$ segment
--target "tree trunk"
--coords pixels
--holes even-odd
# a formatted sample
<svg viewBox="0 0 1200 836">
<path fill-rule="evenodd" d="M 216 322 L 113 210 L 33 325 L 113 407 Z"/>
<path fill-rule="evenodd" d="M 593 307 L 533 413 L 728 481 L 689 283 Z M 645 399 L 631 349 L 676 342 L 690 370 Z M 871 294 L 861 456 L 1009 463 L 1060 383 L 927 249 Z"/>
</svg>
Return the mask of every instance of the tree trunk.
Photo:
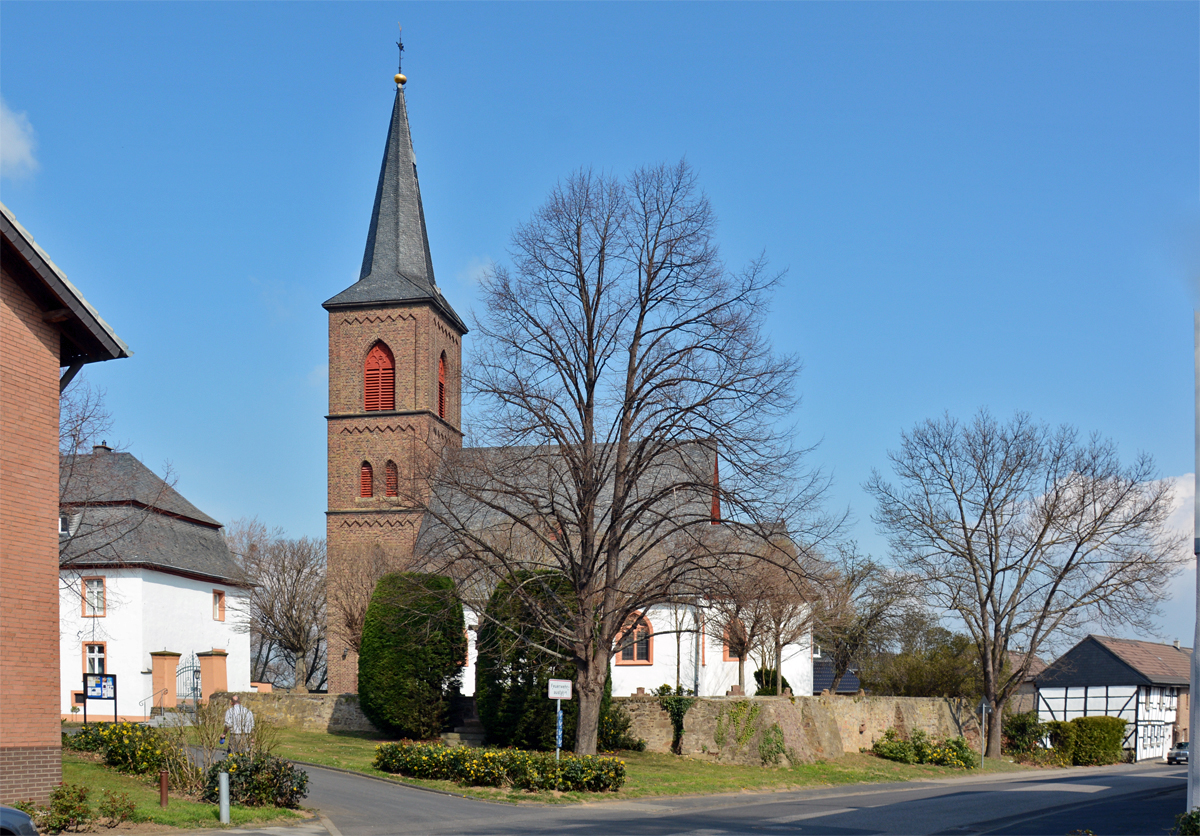
<svg viewBox="0 0 1200 836">
<path fill-rule="evenodd" d="M 595 755 L 598 747 L 598 729 L 607 668 L 607 657 L 599 661 L 593 658 L 586 669 L 580 666 L 576 679 L 579 702 L 579 715 L 577 724 L 575 753 L 582 755 Z"/>
<path fill-rule="evenodd" d="M 777 641 L 775 645 L 775 659 L 776 685 L 776 695 L 781 696 L 783 691 L 782 660 L 782 645 Z"/>
<path fill-rule="evenodd" d="M 745 653 L 743 652 L 738 659 L 738 684 L 744 694 L 745 688 L 744 671 Z"/>
<path fill-rule="evenodd" d="M 306 685 L 307 679 L 307 665 L 305 660 L 303 654 L 297 654 L 295 666 L 294 680 L 294 692 L 303 694 L 308 693 Z"/>
<path fill-rule="evenodd" d="M 1002 717 L 1005 703 L 993 700 L 993 711 L 987 715 L 988 728 L 986 753 L 988 758 L 997 759 L 1001 758 L 1002 740 Z"/>
</svg>

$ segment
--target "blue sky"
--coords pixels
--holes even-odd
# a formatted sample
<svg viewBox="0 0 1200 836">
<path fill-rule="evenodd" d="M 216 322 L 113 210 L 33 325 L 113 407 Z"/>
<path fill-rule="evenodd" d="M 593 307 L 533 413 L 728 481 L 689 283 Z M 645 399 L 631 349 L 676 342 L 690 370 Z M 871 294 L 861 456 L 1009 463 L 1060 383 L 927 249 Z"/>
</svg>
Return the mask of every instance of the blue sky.
<svg viewBox="0 0 1200 836">
<path fill-rule="evenodd" d="M 850 509 L 861 549 L 884 556 L 862 484 L 908 426 L 946 411 L 965 418 L 984 405 L 1003 418 L 1018 410 L 1114 438 L 1125 456 L 1151 452 L 1164 478 L 1193 472 L 1192 312 L 1200 270 L 1200 6 L 1194 3 L 804 3 L 792 4 L 48 3 L 5 0 L 0 38 L 0 91 L 4 104 L 0 197 L 134 350 L 135 357 L 91 369 L 117 419 L 116 438 L 154 469 L 171 462 L 184 495 L 219 520 L 255 516 L 296 536 L 324 534 L 326 317 L 319 304 L 357 279 L 394 87 L 396 22 L 404 23 L 407 97 L 436 274 L 447 297 L 464 317 L 477 306 L 475 278 L 484 263 L 505 259 L 508 234 L 540 203 L 556 180 L 583 165 L 620 175 L 641 164 L 688 158 L 715 206 L 723 255 L 735 267 L 762 252 L 788 276 L 768 319 L 775 345 L 804 359 L 798 434 L 836 479 L 830 506 Z M 1194 575 L 1180 578 L 1163 633 L 1191 642 Z M 1128 637 L 1152 635 L 1147 625 L 1129 625 Z M 1179 520 L 1190 530 L 1190 503 Z"/>
</svg>

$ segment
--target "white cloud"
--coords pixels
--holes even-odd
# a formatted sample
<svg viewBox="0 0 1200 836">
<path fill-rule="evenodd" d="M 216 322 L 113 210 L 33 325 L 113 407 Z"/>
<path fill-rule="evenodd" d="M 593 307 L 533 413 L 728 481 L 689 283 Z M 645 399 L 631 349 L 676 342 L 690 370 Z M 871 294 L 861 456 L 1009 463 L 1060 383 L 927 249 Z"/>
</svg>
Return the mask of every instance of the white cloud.
<svg viewBox="0 0 1200 836">
<path fill-rule="evenodd" d="M 22 178 L 30 175 L 38 169 L 38 163 L 34 155 L 36 143 L 34 130 L 26 114 L 13 112 L 4 100 L 0 97 L 0 176 L 12 178 Z"/>
<path fill-rule="evenodd" d="M 469 285 L 476 286 L 481 282 L 483 278 L 494 266 L 494 262 L 488 258 L 479 258 L 475 257 L 470 259 L 464 267 L 460 269 L 457 275 L 457 279 L 461 282 Z"/>
</svg>

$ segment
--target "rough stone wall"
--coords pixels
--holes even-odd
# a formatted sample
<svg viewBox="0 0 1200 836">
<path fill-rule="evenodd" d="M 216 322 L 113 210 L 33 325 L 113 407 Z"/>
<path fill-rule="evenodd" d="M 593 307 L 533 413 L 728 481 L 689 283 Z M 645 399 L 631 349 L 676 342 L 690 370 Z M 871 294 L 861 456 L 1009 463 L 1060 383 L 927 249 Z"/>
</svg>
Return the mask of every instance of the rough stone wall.
<svg viewBox="0 0 1200 836">
<path fill-rule="evenodd" d="M 780 765 L 821 760 L 871 747 L 887 728 L 895 727 L 907 734 L 918 728 L 939 739 L 963 735 L 978 744 L 978 732 L 966 713 L 966 708 L 948 700 L 857 696 L 794 697 L 718 697 L 698 699 L 685 716 L 681 750 L 682 755 L 719 762 L 757 765 L 772 761 L 777 753 Z M 654 697 L 615 698 L 629 712 L 633 720 L 630 734 L 647 740 L 647 751 L 670 752 L 672 733 L 669 717 Z"/>
<path fill-rule="evenodd" d="M 4 551 L 0 561 L 0 801 L 46 800 L 52 787 L 61 781 L 59 701 L 58 501 L 59 349 L 59 330 L 42 319 L 42 310 L 10 271 L 25 269 L 20 257 L 6 247 L 0 287 L 0 545 Z"/>
<path fill-rule="evenodd" d="M 261 719 L 283 727 L 322 732 L 357 731 L 379 733 L 360 710 L 357 694 L 292 694 L 284 692 L 260 693 L 239 693 L 240 702 L 254 713 L 256 720 Z M 213 695 L 213 701 L 223 706 L 228 704 L 230 695 L 226 693 Z"/>
</svg>

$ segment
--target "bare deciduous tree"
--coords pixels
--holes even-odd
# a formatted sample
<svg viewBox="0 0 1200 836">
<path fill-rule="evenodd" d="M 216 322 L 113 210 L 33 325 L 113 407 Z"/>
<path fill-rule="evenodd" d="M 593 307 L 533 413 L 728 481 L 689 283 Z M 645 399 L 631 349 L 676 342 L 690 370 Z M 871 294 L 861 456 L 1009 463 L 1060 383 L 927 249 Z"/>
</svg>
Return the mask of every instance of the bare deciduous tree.
<svg viewBox="0 0 1200 836">
<path fill-rule="evenodd" d="M 275 677 L 282 673 L 297 691 L 320 690 L 326 683 L 325 644 L 326 606 L 326 557 L 324 540 L 311 538 L 287 539 L 279 529 L 269 530 L 256 519 L 233 521 L 226 530 L 226 538 L 231 552 L 237 557 L 253 586 L 247 602 L 246 623 L 251 633 L 252 655 L 252 674 L 264 681 L 279 681 Z M 280 671 L 281 663 L 291 670 Z"/>
<path fill-rule="evenodd" d="M 341 652 L 348 649 L 356 654 L 360 651 L 364 619 L 379 579 L 390 570 L 398 568 L 398 562 L 390 557 L 382 545 L 376 543 L 371 545 L 351 546 L 347 547 L 348 558 L 339 562 L 336 572 L 331 570 L 328 579 L 328 603 L 337 635 L 346 646 L 339 648 L 331 648 L 331 652 Z"/>
<path fill-rule="evenodd" d="M 815 543 L 830 523 L 815 510 L 826 483 L 819 472 L 801 470 L 802 454 L 780 423 L 796 406 L 792 388 L 800 366 L 794 358 L 776 355 L 761 332 L 769 298 L 779 279 L 759 259 L 737 274 L 724 269 L 713 237 L 715 218 L 689 167 L 683 162 L 637 170 L 623 182 L 582 170 L 554 189 L 545 205 L 513 233 L 513 269 L 495 268 L 481 284 L 488 313 L 476 325 L 482 347 L 464 368 L 464 379 L 478 406 L 475 443 L 492 446 L 445 451 L 429 516 L 438 523 L 421 545 L 426 559 L 442 559 L 467 588 L 491 588 L 500 580 L 531 571 L 555 570 L 568 580 L 577 603 L 564 618 L 530 600 L 541 630 L 571 651 L 580 703 L 577 752 L 595 752 L 600 703 L 613 647 L 635 614 L 652 605 L 700 597 L 708 572 L 731 559 L 760 554 L 759 544 L 779 530 Z"/>
<path fill-rule="evenodd" d="M 1152 459 L 1143 453 L 1129 466 L 1122 464 L 1112 443 L 1095 436 L 1082 441 L 1074 427 L 1053 430 L 1021 412 L 1003 426 L 982 409 L 968 425 L 949 417 L 925 421 L 902 435 L 900 449 L 888 454 L 898 478 L 894 486 L 875 471 L 865 488 L 877 499 L 876 521 L 888 536 L 896 559 L 920 578 L 926 599 L 961 618 L 979 653 L 985 695 L 998 714 L 1023 681 L 1034 655 L 1057 637 L 1091 622 L 1122 625 L 1143 621 L 1154 612 L 1168 582 L 1186 557 L 1181 540 L 1164 527 L 1171 508 L 1171 489 L 1166 481 L 1156 481 Z M 1000 757 L 1000 723 L 993 724 L 988 736 L 987 756 Z M 1004 671 L 1010 645 L 1024 648 L 1024 662 L 1009 672 Z"/>
</svg>

